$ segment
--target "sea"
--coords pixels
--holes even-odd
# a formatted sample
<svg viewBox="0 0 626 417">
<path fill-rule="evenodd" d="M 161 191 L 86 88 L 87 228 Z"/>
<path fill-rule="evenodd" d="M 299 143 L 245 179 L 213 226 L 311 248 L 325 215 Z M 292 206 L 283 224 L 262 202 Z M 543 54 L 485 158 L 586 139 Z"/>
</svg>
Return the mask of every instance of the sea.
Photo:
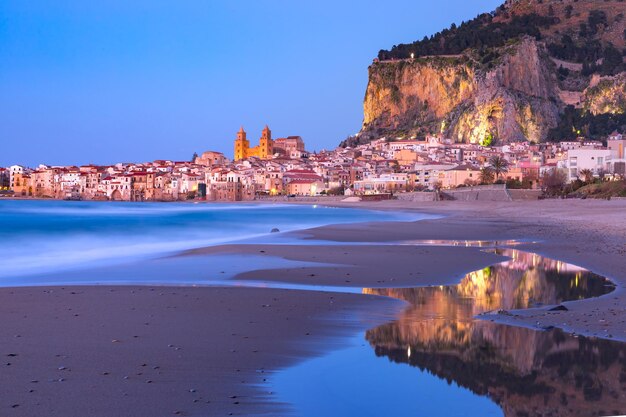
<svg viewBox="0 0 626 417">
<path fill-rule="evenodd" d="M 273 228 L 282 233 L 332 224 L 344 224 L 357 222 L 417 220 L 428 216 L 423 214 L 325 207 L 317 205 L 266 204 L 148 203 L 63 201 L 53 200 L 0 200 L 0 241 L 2 254 L 0 264 L 0 286 L 3 278 L 12 278 L 10 282 L 15 283 L 15 277 L 84 268 L 103 267 L 146 259 L 153 259 L 191 249 L 236 242 L 253 241 L 257 243 L 274 237 Z"/>
</svg>

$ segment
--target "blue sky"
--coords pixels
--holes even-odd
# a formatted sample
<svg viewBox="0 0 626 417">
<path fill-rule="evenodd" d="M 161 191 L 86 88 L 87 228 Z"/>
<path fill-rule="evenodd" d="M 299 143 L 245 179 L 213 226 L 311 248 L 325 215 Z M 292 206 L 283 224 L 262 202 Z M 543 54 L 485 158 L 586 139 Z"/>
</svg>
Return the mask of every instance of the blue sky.
<svg viewBox="0 0 626 417">
<path fill-rule="evenodd" d="M 309 150 L 331 149 L 347 136 L 358 131 L 362 121 L 362 102 L 367 81 L 367 68 L 379 50 L 418 39 L 483 12 L 495 9 L 501 1 L 488 0 L 410 1 L 335 1 L 257 0 L 253 1 L 135 0 L 1 0 L 0 5 L 0 166 L 14 165 L 108 163 L 161 159 L 188 160 L 194 151 L 217 150 L 232 158 L 232 141 L 240 125 L 244 125 L 254 143 L 267 122 L 275 137 L 301 134 Z"/>
</svg>

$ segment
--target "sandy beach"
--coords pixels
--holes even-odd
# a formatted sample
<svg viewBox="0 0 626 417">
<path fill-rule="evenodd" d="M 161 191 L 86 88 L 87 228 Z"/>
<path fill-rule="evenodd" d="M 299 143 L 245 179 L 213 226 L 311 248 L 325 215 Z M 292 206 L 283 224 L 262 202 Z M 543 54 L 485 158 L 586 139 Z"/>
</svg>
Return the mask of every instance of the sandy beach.
<svg viewBox="0 0 626 417">
<path fill-rule="evenodd" d="M 344 336 L 370 328 L 396 312 L 401 303 L 387 298 L 357 294 L 245 288 L 94 286 L 82 287 L 0 288 L 2 319 L 0 326 L 0 343 L 5 364 L 0 381 L 5 390 L 0 408 L 6 416 L 114 416 L 227 415 L 276 414 L 288 410 L 288 406 L 274 403 L 264 383 L 265 375 L 308 357 L 334 349 Z M 412 203 L 395 201 L 336 205 L 387 210 L 413 210 L 443 215 L 440 219 L 415 222 L 377 223 L 329 226 L 293 233 L 301 238 L 314 240 L 311 245 L 223 245 L 187 252 L 185 256 L 209 256 L 216 253 L 258 254 L 321 263 L 317 266 L 279 270 L 247 271 L 236 278 L 306 284 L 384 288 L 452 284 L 466 273 L 500 261 L 502 257 L 472 247 L 412 246 L 390 244 L 397 241 L 426 240 L 497 240 L 524 239 L 523 249 L 584 267 L 610 278 L 619 288 L 604 297 L 564 303 L 568 311 L 548 312 L 548 307 L 490 315 L 488 319 L 534 328 L 553 326 L 569 332 L 626 341 L 626 219 L 626 200 L 549 200 L 505 203 L 479 202 Z M 340 242 L 329 247 L 316 241 Z"/>
<path fill-rule="evenodd" d="M 437 220 L 427 220 L 417 223 L 371 224 L 363 228 L 347 226 L 320 228 L 306 232 L 311 238 L 347 241 L 367 240 L 379 242 L 408 239 L 502 240 L 517 239 L 535 242 L 517 246 L 522 249 L 580 266 L 611 279 L 618 286 L 615 291 L 603 297 L 564 303 L 569 311 L 548 312 L 548 307 L 515 312 L 511 315 L 492 315 L 487 318 L 507 323 L 531 327 L 553 326 L 574 333 L 626 341 L 626 293 L 623 288 L 626 283 L 626 199 L 609 200 L 552 200 L 513 202 L 442 202 L 418 205 L 423 211 L 444 214 L 448 217 Z M 390 201 L 378 207 L 384 209 L 417 209 L 414 204 Z"/>
<path fill-rule="evenodd" d="M 358 295 L 241 288 L 140 287 L 122 286 L 112 287 L 93 286 L 89 287 L 43 287 L 3 289 L 0 328 L 3 364 L 0 382 L 3 388 L 1 416 L 100 416 L 245 415 L 286 410 L 284 406 L 267 402 L 273 396 L 263 389 L 263 383 L 275 369 L 290 365 L 296 360 L 340 346 L 340 335 L 368 328 L 392 316 L 376 316 L 376 311 L 393 313 L 401 303 L 380 297 Z M 365 309 L 372 310 L 368 318 L 356 313 Z"/>
</svg>

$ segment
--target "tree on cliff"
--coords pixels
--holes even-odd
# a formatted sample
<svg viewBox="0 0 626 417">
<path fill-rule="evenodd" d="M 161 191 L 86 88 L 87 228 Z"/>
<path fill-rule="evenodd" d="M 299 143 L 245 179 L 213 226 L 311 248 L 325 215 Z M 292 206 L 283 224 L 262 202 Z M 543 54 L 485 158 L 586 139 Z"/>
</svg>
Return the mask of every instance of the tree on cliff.
<svg viewBox="0 0 626 417">
<path fill-rule="evenodd" d="M 493 155 L 489 160 L 489 164 L 491 169 L 495 175 L 498 180 L 500 175 L 509 172 L 509 162 L 503 157 L 499 155 Z"/>
</svg>

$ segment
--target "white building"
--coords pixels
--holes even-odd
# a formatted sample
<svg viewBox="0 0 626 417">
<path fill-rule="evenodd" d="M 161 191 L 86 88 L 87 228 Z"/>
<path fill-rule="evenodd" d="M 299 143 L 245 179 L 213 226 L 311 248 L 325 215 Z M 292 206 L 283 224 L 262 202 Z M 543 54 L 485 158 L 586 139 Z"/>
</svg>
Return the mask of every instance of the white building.
<svg viewBox="0 0 626 417">
<path fill-rule="evenodd" d="M 570 150 L 567 153 L 567 158 L 564 160 L 568 175 L 568 181 L 572 181 L 577 179 L 581 170 L 587 169 L 591 170 L 594 174 L 598 174 L 603 171 L 608 171 L 609 163 L 611 162 L 612 150 L 607 149 L 579 148 Z"/>
<path fill-rule="evenodd" d="M 18 165 L 14 165 L 9 167 L 9 179 L 10 187 L 13 188 L 14 186 L 14 176 L 17 174 L 23 174 L 25 170 L 23 166 Z"/>
</svg>

